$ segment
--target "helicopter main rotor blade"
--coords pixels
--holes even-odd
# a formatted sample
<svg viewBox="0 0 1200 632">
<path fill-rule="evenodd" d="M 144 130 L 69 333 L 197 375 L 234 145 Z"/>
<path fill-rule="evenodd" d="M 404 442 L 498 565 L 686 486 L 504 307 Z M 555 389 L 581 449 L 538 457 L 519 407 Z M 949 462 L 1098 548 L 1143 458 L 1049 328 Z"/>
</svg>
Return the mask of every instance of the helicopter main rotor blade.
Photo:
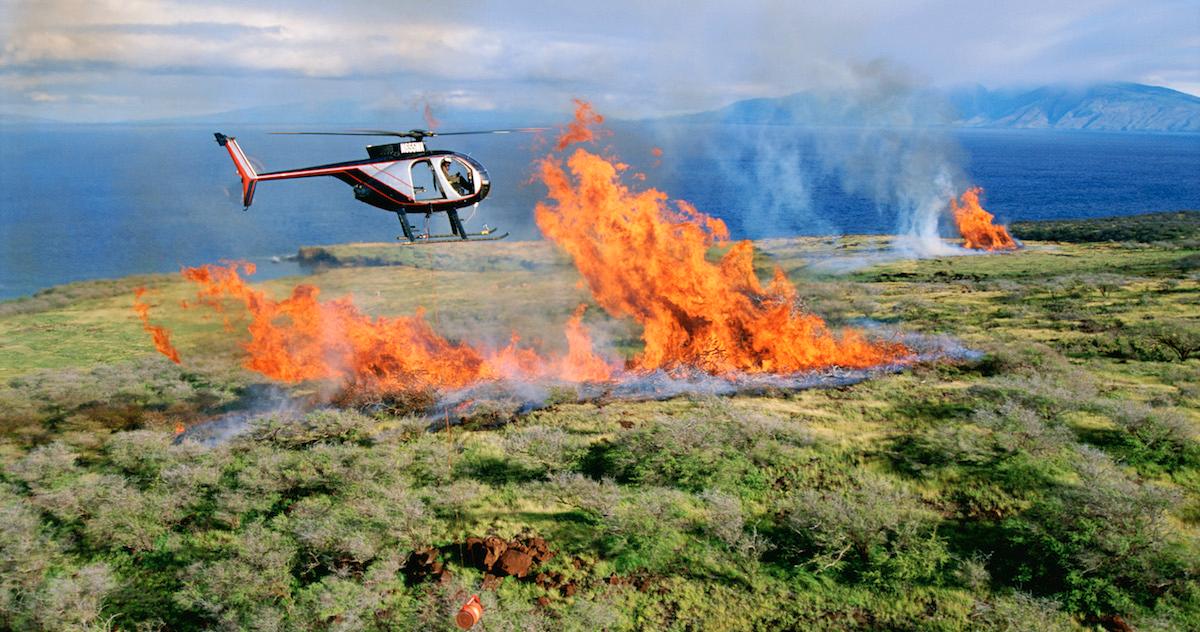
<svg viewBox="0 0 1200 632">
<path fill-rule="evenodd" d="M 550 128 L 540 127 L 529 127 L 525 128 L 516 128 L 488 130 L 472 131 L 450 132 L 434 132 L 429 135 L 433 136 L 467 135 L 480 134 L 498 134 L 521 133 L 534 133 L 547 130 Z"/>
<path fill-rule="evenodd" d="M 534 133 L 548 130 L 550 128 L 538 127 L 528 127 L 526 128 L 515 128 L 473 131 L 443 132 L 416 129 L 407 131 L 377 130 L 360 130 L 337 132 L 302 131 L 294 132 L 270 132 L 270 134 L 283 135 L 325 135 L 348 136 L 391 136 L 405 138 L 421 138 L 439 136 L 462 135 L 495 134 L 524 133 Z"/>
<path fill-rule="evenodd" d="M 392 132 L 369 132 L 365 131 L 349 132 L 325 132 L 301 131 L 299 132 L 268 132 L 269 134 L 280 135 L 325 135 L 348 136 L 378 136 L 383 135 L 398 136 L 403 134 Z M 405 133 L 403 136 L 407 136 Z"/>
</svg>

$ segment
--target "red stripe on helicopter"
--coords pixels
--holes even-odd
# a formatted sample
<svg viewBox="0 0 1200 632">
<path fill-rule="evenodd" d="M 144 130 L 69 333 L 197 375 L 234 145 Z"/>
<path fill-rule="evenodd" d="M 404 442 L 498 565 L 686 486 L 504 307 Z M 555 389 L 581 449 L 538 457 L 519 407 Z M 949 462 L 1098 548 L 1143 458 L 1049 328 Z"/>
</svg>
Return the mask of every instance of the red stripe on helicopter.
<svg viewBox="0 0 1200 632">
<path fill-rule="evenodd" d="M 406 202 L 399 201 L 389 196 L 370 184 L 368 181 L 358 177 L 351 170 L 347 170 L 346 174 L 360 183 L 392 202 L 402 206 L 425 205 L 435 205 L 459 202 L 462 202 L 466 197 L 455 200 L 414 200 Z M 370 180 L 374 179 L 364 173 L 363 176 Z M 381 187 L 387 188 L 390 190 L 395 190 L 380 183 Z"/>
<path fill-rule="evenodd" d="M 401 206 L 409 206 L 413 204 L 413 202 L 402 202 L 395 199 L 371 185 L 368 181 L 361 178 L 354 174 L 352 170 L 347 170 L 346 174 L 368 188 L 392 202 Z M 365 178 L 372 179 L 364 174 L 363 174 Z"/>
<path fill-rule="evenodd" d="M 391 173 L 385 168 L 379 168 L 375 175 L 382 174 L 386 175 L 391 178 L 410 188 L 410 189 L 414 188 L 412 184 L 407 182 L 395 175 Z M 366 166 L 374 166 L 372 165 L 363 165 Z"/>
<path fill-rule="evenodd" d="M 356 169 L 362 165 L 349 166 L 323 169 L 299 170 L 298 171 L 278 172 L 260 175 L 257 179 L 266 180 L 270 180 L 283 179 L 308 175 L 324 175 L 351 171 Z"/>
</svg>

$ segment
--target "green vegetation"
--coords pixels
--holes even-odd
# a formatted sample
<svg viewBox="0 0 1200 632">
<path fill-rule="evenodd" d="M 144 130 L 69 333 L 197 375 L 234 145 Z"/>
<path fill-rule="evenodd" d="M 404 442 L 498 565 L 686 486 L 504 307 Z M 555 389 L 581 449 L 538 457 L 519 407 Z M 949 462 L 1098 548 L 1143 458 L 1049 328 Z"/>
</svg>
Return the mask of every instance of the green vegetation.
<svg viewBox="0 0 1200 632">
<path fill-rule="evenodd" d="M 872 250 L 882 238 L 763 242 L 758 258 L 764 270 L 777 262 L 799 282 L 806 305 L 838 325 L 873 320 L 920 333 L 952 335 L 983 355 L 971 361 L 933 363 L 845 388 L 655 402 L 560 403 L 492 425 L 429 428 L 397 402 L 372 413 L 333 409 L 312 411 L 299 420 L 262 414 L 245 434 L 216 447 L 173 441 L 173 426 L 250 405 L 262 379 L 237 367 L 240 316 L 178 307 L 192 289 L 173 276 L 77 284 L 0 306 L 0 454 L 0 629 L 452 629 L 452 615 L 471 593 L 481 595 L 484 630 L 896 629 L 951 630 L 1200 629 L 1200 358 L 1196 358 L 1200 297 L 1195 246 L 1175 244 L 1032 244 L 1016 254 L 881 263 L 834 277 L 820 263 Z M 512 326 L 529 341 L 562 346 L 553 334 L 587 292 L 544 244 L 488 244 L 450 253 L 402 249 L 426 260 L 381 267 L 332 267 L 308 279 L 328 297 L 350 294 L 372 314 L 406 313 L 424 304 L 440 332 L 506 340 Z M 525 577 L 489 582 L 461 551 L 468 537 L 540 536 L 556 554 Z M 171 328 L 185 361 L 180 368 L 155 355 L 130 306 L 136 285 L 151 286 L 152 320 Z M 409 553 L 435 546 L 449 574 L 441 582 L 410 573 Z M 500 257 L 510 250 L 537 264 L 466 273 L 463 252 Z M 591 309 L 587 319 L 623 349 L 632 349 L 635 332 Z M 262 284 L 280 295 L 296 280 Z"/>
<path fill-rule="evenodd" d="M 1034 221 L 1016 222 L 1011 227 L 1015 234 L 1029 240 L 1082 243 L 1097 242 L 1140 242 L 1144 243 L 1188 241 L 1194 246 L 1200 238 L 1200 211 L 1176 211 L 1084 220 Z"/>
</svg>

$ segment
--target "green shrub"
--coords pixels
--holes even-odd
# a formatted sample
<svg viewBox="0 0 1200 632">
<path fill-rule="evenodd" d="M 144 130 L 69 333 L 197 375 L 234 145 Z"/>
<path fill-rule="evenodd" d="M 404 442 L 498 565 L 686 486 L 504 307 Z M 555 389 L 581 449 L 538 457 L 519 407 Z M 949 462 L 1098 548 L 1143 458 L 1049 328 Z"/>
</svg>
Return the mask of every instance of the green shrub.
<svg viewBox="0 0 1200 632">
<path fill-rule="evenodd" d="M 619 488 L 611 479 L 595 480 L 579 473 L 559 473 L 551 476 L 545 486 L 547 494 L 559 502 L 576 510 L 595 521 L 610 520 L 614 519 L 621 498 Z"/>
<path fill-rule="evenodd" d="M 588 449 L 588 438 L 571 434 L 558 427 L 539 426 L 511 427 L 504 433 L 506 453 L 521 461 L 522 465 L 529 469 L 537 469 L 551 474 L 577 468 Z"/>
<path fill-rule="evenodd" d="M 377 483 L 363 485 L 336 496 L 312 496 L 301 500 L 288 507 L 287 528 L 316 572 L 358 570 L 390 551 L 409 551 L 429 542 L 432 534 L 431 523 L 424 503 L 401 485 Z"/>
<path fill-rule="evenodd" d="M 250 421 L 249 439 L 291 449 L 301 448 L 320 443 L 351 443 L 365 445 L 370 443 L 376 424 L 375 420 L 355 411 L 334 409 L 324 409 L 311 412 L 298 419 L 270 415 Z"/>
<path fill-rule="evenodd" d="M 1130 401 L 1120 401 L 1107 404 L 1105 413 L 1124 433 L 1123 455 L 1135 464 L 1152 464 L 1172 469 L 1187 465 L 1200 465 L 1200 445 L 1193 422 L 1181 411 L 1171 409 L 1155 408 Z"/>
<path fill-rule="evenodd" d="M 783 522 L 789 537 L 778 545 L 788 548 L 810 568 L 818 572 L 836 571 L 869 582 L 902 581 L 932 581 L 941 567 L 949 561 L 948 551 L 936 533 L 937 515 L 925 507 L 918 498 L 891 480 L 864 470 L 852 486 L 826 490 L 799 489 L 786 505 Z"/>
<path fill-rule="evenodd" d="M 158 478 L 166 465 L 172 461 L 170 436 L 162 432 L 145 430 L 116 433 L 109 438 L 104 447 L 105 456 L 110 464 L 118 468 L 125 474 L 141 481 L 149 482 Z"/>
<path fill-rule="evenodd" d="M 264 626 L 281 627 L 285 611 L 290 606 L 295 580 L 292 574 L 292 567 L 297 555 L 296 546 L 287 537 L 266 527 L 259 522 L 248 526 L 235 536 L 214 543 L 204 560 L 193 563 L 181 573 L 182 587 L 174 596 L 177 605 L 223 627 L 238 629 Z"/>
<path fill-rule="evenodd" d="M 730 550 L 742 556 L 753 557 L 763 552 L 769 544 L 754 531 L 747 527 L 742 502 L 739 498 L 714 490 L 707 490 L 698 497 L 703 503 L 704 512 L 700 520 L 700 528 L 706 534 L 717 539 Z"/>
<path fill-rule="evenodd" d="M 1070 616 L 1062 611 L 1058 603 L 1049 599 L 1040 599 L 1019 591 L 1014 591 L 1009 593 L 997 595 L 991 599 L 977 603 L 971 616 L 971 625 L 976 629 L 1000 632 L 1045 632 L 1072 631 L 1081 629 Z"/>
<path fill-rule="evenodd" d="M 61 546 L 41 524 L 39 513 L 20 496 L 6 485 L 0 484 L 0 626 L 9 629 L 20 629 L 24 622 L 29 622 L 37 607 L 35 595 L 48 574 L 63 561 Z"/>
<path fill-rule="evenodd" d="M 345 631 L 369 629 L 404 630 L 417 630 L 416 623 L 413 619 L 416 604 L 406 589 L 400 569 L 403 559 L 394 555 L 374 562 L 360 577 L 326 576 L 319 581 L 302 588 L 297 595 L 295 612 L 290 622 L 291 627 L 316 630 Z"/>
<path fill-rule="evenodd" d="M 1167 520 L 1166 511 L 1173 501 L 1170 493 L 1132 481 L 1101 452 L 1081 446 L 1075 463 L 1079 482 L 1062 484 L 1039 499 L 1022 519 L 1009 521 L 1007 541 L 1014 547 L 1009 556 L 995 555 L 992 562 L 1005 568 L 993 571 L 993 575 L 1011 577 L 1019 584 L 1058 594 L 1072 611 L 1100 615 L 1131 612 L 1142 606 L 1151 606 L 1162 595 L 1196 578 L 1197 562 L 1187 560 Z"/>
<path fill-rule="evenodd" d="M 604 556 L 611 560 L 618 572 L 647 571 L 654 573 L 662 573 L 687 567 L 687 559 L 699 556 L 695 541 L 687 534 L 694 524 L 692 517 L 695 510 L 690 496 L 677 490 L 665 488 L 646 488 L 622 501 L 601 524 L 603 532 L 600 548 Z"/>
<path fill-rule="evenodd" d="M 763 468 L 790 458 L 798 448 L 812 443 L 811 434 L 797 422 L 780 420 L 763 414 L 738 412 L 722 400 L 703 400 L 694 414 L 679 418 L 661 418 L 620 435 L 610 443 L 594 445 L 585 468 L 592 476 L 610 476 L 618 481 L 647 485 L 672 486 L 696 492 L 712 488 L 744 495 L 761 493 L 770 485 Z"/>
</svg>

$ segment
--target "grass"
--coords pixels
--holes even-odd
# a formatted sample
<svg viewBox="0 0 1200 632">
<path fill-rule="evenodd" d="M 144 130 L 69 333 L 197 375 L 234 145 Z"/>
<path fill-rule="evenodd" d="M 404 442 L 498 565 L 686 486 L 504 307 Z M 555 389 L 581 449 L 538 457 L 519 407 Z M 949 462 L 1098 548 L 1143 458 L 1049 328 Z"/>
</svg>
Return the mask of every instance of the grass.
<svg viewBox="0 0 1200 632">
<path fill-rule="evenodd" d="M 782 266 L 799 283 L 806 305 L 835 323 L 880 322 L 908 330 L 951 335 L 985 354 L 978 360 L 922 366 L 845 388 L 735 397 L 555 404 L 491 426 L 427 432 L 422 419 L 336 410 L 312 412 L 300 422 L 261 417 L 251 433 L 214 448 L 172 443 L 172 427 L 244 405 L 261 379 L 239 368 L 236 313 L 228 334 L 220 317 L 178 306 L 193 290 L 174 275 L 75 284 L 0 307 L 0 628 L 49 629 L 110 625 L 117 629 L 450 629 L 452 612 L 473 592 L 485 602 L 482 629 L 937 629 L 1196 629 L 1200 617 L 1200 359 L 1178 360 L 1144 324 L 1200 328 L 1196 248 L 1173 233 L 1145 244 L 1031 242 L 1017 254 L 877 262 L 844 275 L 831 275 L 825 261 L 870 253 L 887 238 L 771 240 L 759 244 L 758 267 Z M 453 248 L 326 247 L 323 268 L 306 279 L 328 296 L 350 295 L 372 315 L 402 314 L 424 306 L 438 330 L 450 336 L 506 341 L 512 332 L 551 348 L 567 315 L 589 294 L 547 244 L 500 243 Z M 429 545 L 452 550 L 470 536 L 527 534 L 543 536 L 557 555 L 536 571 L 562 574 L 573 592 L 511 577 L 483 590 L 479 570 L 450 559 L 446 583 L 408 583 L 402 570 L 409 552 Z M 131 308 L 133 287 L 151 286 L 152 320 L 171 329 L 186 362 L 180 368 L 156 356 Z M 637 330 L 591 309 L 587 321 L 633 354 Z M 280 279 L 260 286 L 281 297 L 298 279 Z M 1065 226 L 1062 235 L 1087 234 L 1089 226 Z"/>
</svg>

